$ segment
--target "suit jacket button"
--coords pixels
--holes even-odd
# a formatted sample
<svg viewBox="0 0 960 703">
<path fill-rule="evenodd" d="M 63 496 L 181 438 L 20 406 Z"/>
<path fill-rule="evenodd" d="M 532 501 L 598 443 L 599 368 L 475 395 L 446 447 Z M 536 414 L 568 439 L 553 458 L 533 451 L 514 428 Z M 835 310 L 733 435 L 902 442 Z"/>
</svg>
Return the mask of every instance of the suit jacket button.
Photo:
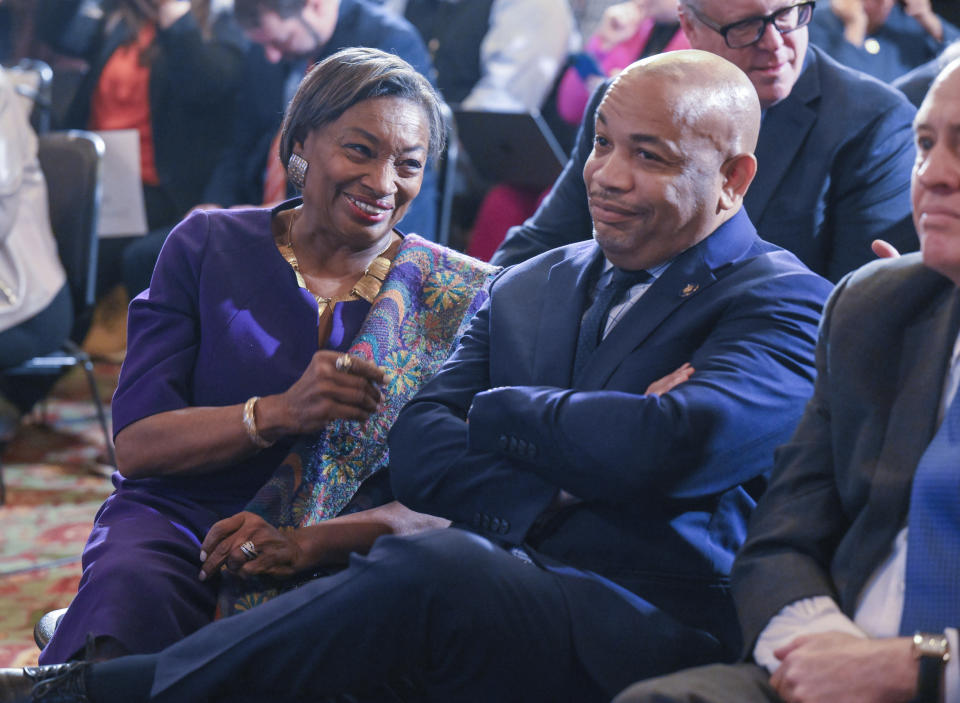
<svg viewBox="0 0 960 703">
<path fill-rule="evenodd" d="M 537 454 L 537 448 L 535 444 L 531 443 L 528 447 L 527 452 L 527 458 L 531 460 L 535 459 Z"/>
<path fill-rule="evenodd" d="M 518 439 L 514 436 L 509 436 L 509 451 L 512 453 L 517 453 L 518 447 Z"/>
<path fill-rule="evenodd" d="M 490 516 L 483 513 L 481 523 L 481 527 L 485 530 L 490 530 Z"/>
<path fill-rule="evenodd" d="M 500 522 L 500 528 L 499 532 L 502 534 L 506 534 L 510 528 L 510 524 L 508 520 L 505 519 Z"/>
<path fill-rule="evenodd" d="M 498 446 L 501 451 L 505 451 L 508 447 L 508 439 L 506 435 L 500 435 L 498 439 Z"/>
<path fill-rule="evenodd" d="M 472 521 L 472 525 L 475 527 L 480 527 L 482 522 L 481 514 L 478 512 L 474 514 Z"/>
</svg>

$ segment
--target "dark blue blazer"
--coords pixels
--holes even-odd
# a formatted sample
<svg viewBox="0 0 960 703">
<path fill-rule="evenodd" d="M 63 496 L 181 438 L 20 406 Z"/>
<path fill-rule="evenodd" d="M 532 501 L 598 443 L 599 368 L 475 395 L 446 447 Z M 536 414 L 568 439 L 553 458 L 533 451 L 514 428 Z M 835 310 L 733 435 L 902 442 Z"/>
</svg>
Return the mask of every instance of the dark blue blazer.
<svg viewBox="0 0 960 703">
<path fill-rule="evenodd" d="M 900 93 L 876 80 L 841 66 L 815 47 L 808 48 L 803 71 L 789 96 L 765 111 L 756 152 L 759 170 L 743 204 L 763 238 L 793 252 L 814 271 L 836 282 L 844 274 L 873 259 L 869 244 L 875 238 L 884 238 L 905 252 L 918 248 L 911 218 L 909 184 L 914 155 L 912 122 L 915 110 Z M 592 98 L 571 157 L 559 179 L 534 216 L 520 227 L 513 228 L 492 261 L 501 265 L 514 264 L 549 249 L 589 237 L 591 226 L 582 174 L 594 137 L 593 116 L 605 89 L 599 88 Z"/>
<path fill-rule="evenodd" d="M 416 510 L 441 515 L 504 545 L 526 544 L 548 565 L 589 571 L 628 590 L 688 625 L 712 632 L 726 647 L 736 647 L 740 637 L 727 593 L 727 576 L 754 502 L 751 494 L 772 464 L 773 448 L 790 436 L 813 385 L 813 346 L 820 312 L 831 286 L 788 253 L 759 239 L 747 216 L 741 212 L 696 246 L 681 254 L 601 343 L 576 384 L 570 379 L 580 320 L 602 256 L 594 241 L 559 248 L 503 272 L 491 285 L 491 298 L 478 314 L 452 357 L 401 413 L 390 436 L 391 474 L 397 498 Z M 690 380 L 663 396 L 644 395 L 648 384 L 690 361 L 697 371 Z M 582 501 L 544 519 L 543 513 L 561 488 Z M 572 595 L 573 622 L 598 616 Z"/>
</svg>

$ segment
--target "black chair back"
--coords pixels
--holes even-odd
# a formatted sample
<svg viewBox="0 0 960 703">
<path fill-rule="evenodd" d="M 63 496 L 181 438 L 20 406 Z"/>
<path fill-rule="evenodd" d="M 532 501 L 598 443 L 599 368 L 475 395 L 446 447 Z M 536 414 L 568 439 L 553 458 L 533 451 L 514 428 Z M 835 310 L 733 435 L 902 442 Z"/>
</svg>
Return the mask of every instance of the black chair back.
<svg viewBox="0 0 960 703">
<path fill-rule="evenodd" d="M 39 136 L 38 156 L 47 184 L 51 225 L 74 303 L 75 323 L 71 338 L 79 344 L 89 326 L 95 301 L 98 245 L 97 228 L 100 200 L 100 171 L 104 148 L 103 140 L 97 134 L 76 130 L 62 132 L 51 132 Z"/>
</svg>

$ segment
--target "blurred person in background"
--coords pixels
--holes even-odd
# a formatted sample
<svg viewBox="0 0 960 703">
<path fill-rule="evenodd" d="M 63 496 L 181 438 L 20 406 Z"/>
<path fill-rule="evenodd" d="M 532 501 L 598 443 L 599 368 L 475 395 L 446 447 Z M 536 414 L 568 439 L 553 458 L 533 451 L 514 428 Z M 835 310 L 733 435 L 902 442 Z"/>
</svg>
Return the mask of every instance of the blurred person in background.
<svg viewBox="0 0 960 703">
<path fill-rule="evenodd" d="M 960 37 L 960 30 L 935 13 L 929 0 L 830 0 L 819 7 L 810 26 L 810 41 L 821 48 L 839 62 L 889 83 L 916 67 L 936 57 L 951 42 Z"/>
<path fill-rule="evenodd" d="M 583 117 L 590 95 L 604 79 L 614 76 L 635 60 L 658 53 L 686 48 L 690 46 L 680 27 L 675 0 L 628 0 L 610 6 L 604 12 L 599 26 L 587 43 L 584 52 L 571 56 L 571 65 L 565 72 L 558 89 L 557 106 L 560 116 L 571 124 L 578 125 Z"/>
<path fill-rule="evenodd" d="M 21 100 L 0 67 L 0 369 L 9 368 L 35 356 L 55 350 L 69 335 L 73 322 L 73 308 L 64 270 L 60 262 L 49 219 L 46 186 L 37 156 L 37 138 L 30 125 Z M 21 413 L 29 408 L 15 406 L 0 394 L 0 442 L 10 438 Z"/>
<path fill-rule="evenodd" d="M 220 151 L 231 135 L 223 126 L 228 123 L 232 97 L 241 75 L 244 40 L 229 14 L 208 0 L 38 0 L 38 34 L 57 51 L 85 59 L 89 66 L 59 127 L 99 130 L 134 129 L 139 133 L 140 165 L 148 229 L 166 231 L 180 220 L 199 201 Z M 101 242 L 98 291 L 102 293 L 121 280 L 121 259 L 132 238 L 109 238 Z M 131 297 L 140 290 L 129 290 Z"/>
</svg>

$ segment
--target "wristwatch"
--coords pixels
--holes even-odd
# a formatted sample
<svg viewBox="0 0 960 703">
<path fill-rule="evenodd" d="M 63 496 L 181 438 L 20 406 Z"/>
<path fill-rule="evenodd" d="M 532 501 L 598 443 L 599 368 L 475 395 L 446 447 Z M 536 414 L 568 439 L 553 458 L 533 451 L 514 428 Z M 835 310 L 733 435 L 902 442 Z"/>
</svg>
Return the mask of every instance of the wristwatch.
<svg viewBox="0 0 960 703">
<path fill-rule="evenodd" d="M 919 664 L 917 691 L 912 703 L 940 703 L 943 678 L 943 671 L 944 663 L 950 659 L 949 641 L 945 633 L 924 633 L 918 632 L 913 635 L 912 651 Z"/>
</svg>

